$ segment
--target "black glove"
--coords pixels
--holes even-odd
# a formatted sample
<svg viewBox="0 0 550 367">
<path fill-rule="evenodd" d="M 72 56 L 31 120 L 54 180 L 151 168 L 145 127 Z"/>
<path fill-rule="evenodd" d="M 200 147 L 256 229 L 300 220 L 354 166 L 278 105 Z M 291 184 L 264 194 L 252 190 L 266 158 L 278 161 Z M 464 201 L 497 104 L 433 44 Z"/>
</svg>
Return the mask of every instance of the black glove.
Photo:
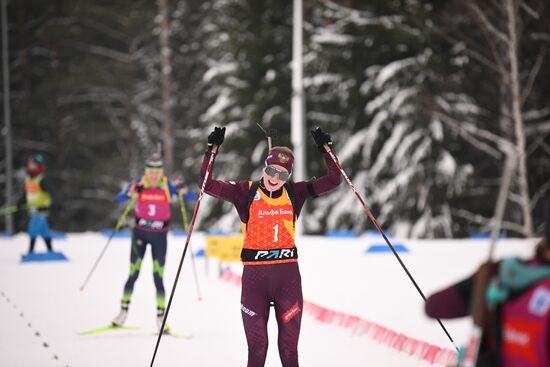
<svg viewBox="0 0 550 367">
<path fill-rule="evenodd" d="M 324 145 L 328 145 L 332 150 L 332 141 L 330 135 L 322 130 L 320 127 L 316 127 L 315 129 L 310 131 L 313 138 L 314 139 L 320 153 L 325 153 L 326 151 L 324 147 Z"/>
<path fill-rule="evenodd" d="M 211 146 L 215 145 L 219 147 L 223 142 L 226 128 L 215 127 L 208 137 L 208 145 Z"/>
<path fill-rule="evenodd" d="M 177 191 L 179 191 L 187 187 L 187 186 L 184 181 L 180 179 L 176 179 L 174 182 L 174 186 Z"/>
<path fill-rule="evenodd" d="M 139 194 L 140 193 L 144 190 L 144 185 L 140 184 L 138 184 L 137 186 L 136 184 L 134 191 L 135 189 L 135 192 Z"/>
</svg>

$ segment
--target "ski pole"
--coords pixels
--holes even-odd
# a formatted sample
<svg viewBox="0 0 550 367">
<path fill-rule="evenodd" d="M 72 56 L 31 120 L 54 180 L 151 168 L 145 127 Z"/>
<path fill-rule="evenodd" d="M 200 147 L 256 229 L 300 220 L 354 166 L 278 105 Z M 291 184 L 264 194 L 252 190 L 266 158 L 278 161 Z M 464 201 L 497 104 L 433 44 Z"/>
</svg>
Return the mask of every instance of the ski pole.
<svg viewBox="0 0 550 367">
<path fill-rule="evenodd" d="M 267 139 L 268 145 L 268 151 L 272 151 L 271 150 L 273 146 L 273 142 L 276 140 L 277 136 L 277 130 L 272 128 L 268 128 L 267 131 L 258 123 L 257 122 L 257 126 L 262 130 L 265 135 Z"/>
<path fill-rule="evenodd" d="M 494 213 L 492 220 L 492 229 L 488 256 L 486 264 L 492 264 L 497 243 L 501 228 L 508 197 L 510 185 L 515 171 L 517 158 L 515 151 L 509 150 L 506 154 L 506 159 L 502 175 L 501 182 Z M 473 323 L 470 337 L 467 344 L 467 349 L 463 360 L 459 361 L 458 367 L 474 367 L 477 362 L 481 343 L 483 336 L 483 326 L 486 321 L 487 317 L 484 313 L 472 312 Z M 473 282 L 480 284 L 478 289 L 486 288 L 491 280 L 491 276 L 490 267 L 481 267 L 478 273 L 481 280 Z M 479 309 L 481 305 L 486 304 L 485 292 L 482 292 L 484 296 L 480 296 L 475 288 L 474 295 L 471 306 L 473 310 Z"/>
<path fill-rule="evenodd" d="M 125 208 L 125 209 L 118 220 L 115 227 L 107 241 L 99 256 L 95 262 L 82 285 L 81 284 L 80 291 L 82 292 L 88 281 L 95 270 L 98 264 L 102 258 L 112 239 L 116 233 L 122 225 L 128 213 L 132 207 L 136 200 L 135 195 L 129 202 Z"/>
<path fill-rule="evenodd" d="M 425 303 L 427 299 L 424 294 L 396 251 L 394 247 L 389 240 L 378 223 L 374 216 L 369 209 L 351 181 L 336 158 L 331 148 L 325 143 L 324 148 L 329 154 L 342 175 L 350 187 L 361 204 L 365 212 L 385 241 L 400 264 L 403 269 L 406 273 Z M 451 336 L 439 318 L 435 318 L 457 351 L 459 353 L 459 349 Z"/>
<path fill-rule="evenodd" d="M 202 299 L 199 283 L 197 275 L 195 262 L 195 258 L 191 243 L 190 242 L 189 247 L 190 247 L 191 259 L 193 271 L 197 293 L 198 300 L 201 301 Z M 182 196 L 182 193 L 178 193 L 178 197 L 183 220 L 183 226 L 185 231 L 188 232 L 189 229 L 187 217 L 185 203 Z"/>
<path fill-rule="evenodd" d="M 156 343 L 150 366 L 153 367 L 155 359 L 164 329 L 171 305 L 177 284 L 181 271 L 183 263 L 190 240 L 202 198 L 204 194 L 206 183 L 212 169 L 214 158 L 219 147 L 215 145 L 212 148 L 210 157 L 202 184 L 197 202 L 196 202 L 193 214 L 187 235 L 186 241 L 173 285 L 169 299 Z"/>
</svg>

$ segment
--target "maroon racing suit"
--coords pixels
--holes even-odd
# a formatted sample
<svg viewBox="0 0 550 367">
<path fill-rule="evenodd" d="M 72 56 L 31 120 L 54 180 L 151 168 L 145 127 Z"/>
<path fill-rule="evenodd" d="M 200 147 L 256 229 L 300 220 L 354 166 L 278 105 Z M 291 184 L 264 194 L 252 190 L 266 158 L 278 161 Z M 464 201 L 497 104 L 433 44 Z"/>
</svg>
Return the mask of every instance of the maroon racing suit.
<svg viewBox="0 0 550 367">
<path fill-rule="evenodd" d="M 265 365 L 268 346 L 267 324 L 271 304 L 274 307 L 278 325 L 278 341 L 279 353 L 283 367 L 298 367 L 298 345 L 303 305 L 301 279 L 297 259 L 297 250 L 293 244 L 293 221 L 290 226 L 286 216 L 286 226 L 277 227 L 276 237 L 290 234 L 293 247 L 267 250 L 256 247 L 244 248 L 241 255 L 244 265 L 242 281 L 241 311 L 248 347 L 248 367 L 261 367 Z M 286 184 L 292 186 L 293 203 L 290 207 L 287 200 L 283 210 L 252 210 L 256 204 L 249 205 L 251 182 L 247 180 L 239 181 L 215 181 L 210 173 L 205 186 L 205 192 L 219 199 L 230 202 L 234 205 L 243 224 L 258 225 L 258 220 L 274 220 L 274 213 L 283 212 L 287 217 L 290 209 L 290 218 L 297 218 L 306 200 L 323 195 L 337 187 L 341 181 L 339 170 L 328 153 L 324 154 L 328 173 L 321 178 Z M 288 197 L 291 193 L 284 187 L 274 192 L 269 192 L 260 183 L 253 203 L 261 203 L 261 198 L 269 198 L 263 205 L 269 205 L 268 200 Z M 201 169 L 201 178 L 205 175 L 211 152 L 207 151 Z M 285 260 L 274 261 L 272 257 L 281 258 L 278 254 L 293 254 Z M 263 230 L 259 231 L 256 227 L 256 237 L 264 235 Z M 255 261 L 262 257 L 272 260 L 266 261 Z M 266 231 L 265 236 L 270 238 L 274 234 Z M 283 232 L 284 227 L 290 227 L 289 232 Z M 271 224 L 265 228 L 271 229 Z"/>
</svg>

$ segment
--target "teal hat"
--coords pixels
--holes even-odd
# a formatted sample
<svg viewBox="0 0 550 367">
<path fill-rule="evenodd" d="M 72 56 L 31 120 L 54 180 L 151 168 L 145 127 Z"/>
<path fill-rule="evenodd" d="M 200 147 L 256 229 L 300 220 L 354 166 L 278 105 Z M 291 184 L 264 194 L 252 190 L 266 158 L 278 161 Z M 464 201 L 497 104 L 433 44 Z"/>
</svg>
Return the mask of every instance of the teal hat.
<svg viewBox="0 0 550 367">
<path fill-rule="evenodd" d="M 31 161 L 38 165 L 43 165 L 44 163 L 44 158 L 42 154 L 32 154 L 30 158 Z"/>
</svg>

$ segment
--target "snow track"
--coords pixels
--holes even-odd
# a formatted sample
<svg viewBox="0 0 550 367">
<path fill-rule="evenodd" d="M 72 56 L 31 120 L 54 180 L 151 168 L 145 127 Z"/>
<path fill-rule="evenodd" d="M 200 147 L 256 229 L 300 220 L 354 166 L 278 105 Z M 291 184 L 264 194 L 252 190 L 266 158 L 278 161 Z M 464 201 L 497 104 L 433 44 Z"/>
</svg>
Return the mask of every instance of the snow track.
<svg viewBox="0 0 550 367">
<path fill-rule="evenodd" d="M 0 365 L 9 367 L 38 366 L 149 366 L 156 339 L 154 333 L 156 321 L 155 294 L 149 250 L 145 258 L 135 289 L 127 324 L 141 327 L 138 331 L 118 331 L 102 335 L 78 336 L 78 332 L 107 325 L 117 312 L 129 265 L 129 238 L 115 238 L 84 292 L 79 292 L 79 287 L 107 239 L 99 233 L 68 234 L 66 240 L 54 242 L 55 249 L 64 252 L 71 261 L 54 263 L 19 263 L 20 255 L 26 251 L 28 238 L 24 235 L 0 239 Z M 408 350 L 398 352 L 381 338 L 372 337 L 372 333 L 359 332 L 358 326 L 342 327 L 341 316 L 353 316 L 390 331 L 447 351 L 453 348 L 436 322 L 425 317 L 421 298 L 391 254 L 364 254 L 370 243 L 381 242 L 375 238 L 335 239 L 320 237 L 297 238 L 304 295 L 310 304 L 305 308 L 299 347 L 301 366 L 329 367 L 338 366 L 349 367 L 378 366 L 393 367 L 430 366 L 428 359 L 419 354 L 410 355 Z M 220 280 L 218 261 L 196 258 L 203 299 L 200 303 L 197 298 L 190 262 L 187 257 L 168 319 L 169 325 L 175 333 L 193 334 L 191 341 L 162 337 L 155 366 L 222 367 L 246 366 L 246 343 L 240 315 L 240 288 Z M 442 240 L 426 241 L 398 240 L 411 251 L 401 256 L 426 295 L 469 274 L 486 257 L 488 241 L 458 241 Z M 168 293 L 172 285 L 185 238 L 170 236 L 165 275 L 165 286 Z M 503 240 L 497 252 L 499 257 L 509 254 L 530 255 L 536 240 Z M 459 345 L 466 341 L 469 325 L 467 320 L 443 321 Z M 280 366 L 276 345 L 276 322 L 270 319 L 270 344 L 266 366 Z M 191 242 L 195 251 L 204 247 L 204 235 L 198 232 Z M 236 277 L 240 276 L 241 264 L 232 264 L 229 268 Z M 334 312 L 332 322 L 319 322 L 328 311 Z M 43 245 L 39 240 L 36 248 L 41 251 Z"/>
</svg>

